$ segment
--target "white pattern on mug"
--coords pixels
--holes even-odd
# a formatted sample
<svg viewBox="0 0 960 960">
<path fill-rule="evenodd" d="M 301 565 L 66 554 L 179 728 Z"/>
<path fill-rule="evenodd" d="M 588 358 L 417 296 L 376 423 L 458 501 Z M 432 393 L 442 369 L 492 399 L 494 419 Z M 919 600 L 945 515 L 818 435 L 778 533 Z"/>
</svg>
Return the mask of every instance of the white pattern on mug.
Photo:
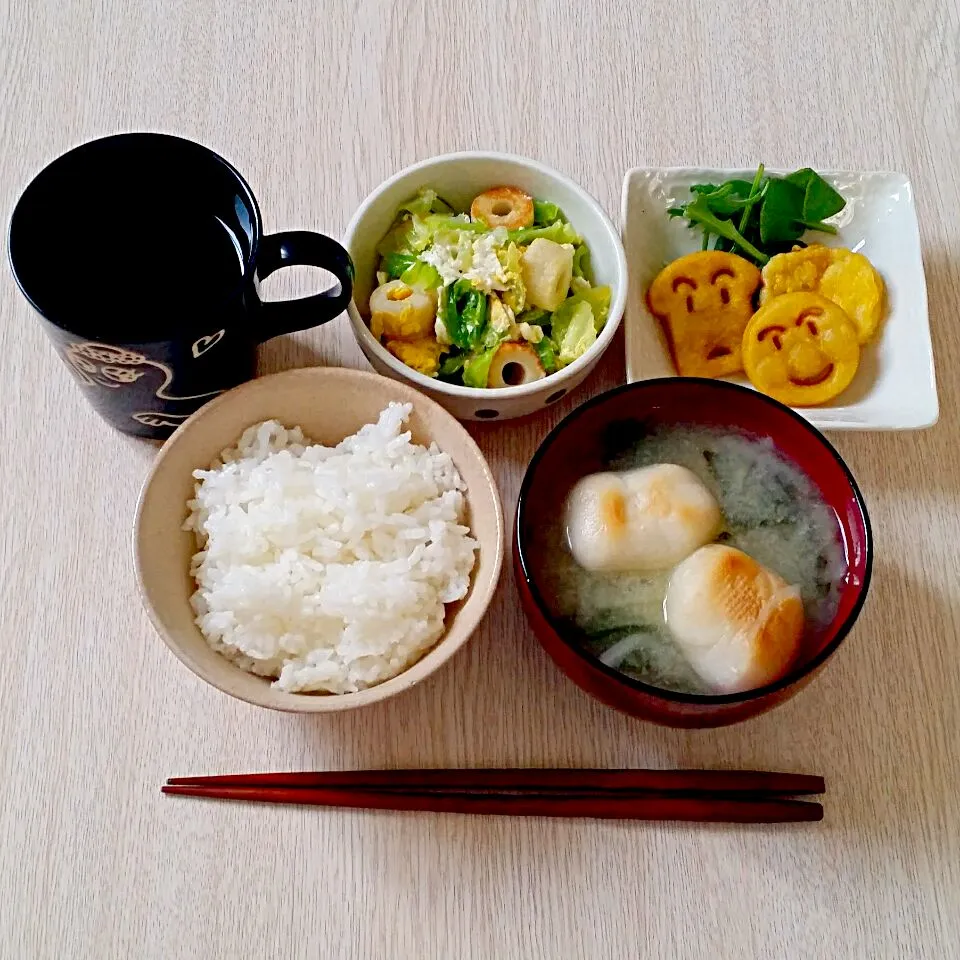
<svg viewBox="0 0 960 960">
<path fill-rule="evenodd" d="M 164 375 L 164 381 L 154 394 L 159 400 L 189 400 L 215 396 L 224 391 L 220 389 L 190 396 L 174 396 L 165 392 L 173 380 L 173 372 L 167 365 L 151 359 L 141 353 L 112 345 L 93 342 L 72 343 L 65 351 L 65 359 L 82 383 L 87 386 L 99 385 L 113 389 L 136 381 L 147 372 L 143 367 L 150 367 L 160 370 Z"/>
<path fill-rule="evenodd" d="M 131 414 L 132 419 L 142 424 L 153 427 L 178 427 L 182 422 L 188 418 L 189 414 L 169 414 L 146 411 Z"/>
<path fill-rule="evenodd" d="M 220 342 L 226 333 L 226 329 L 221 329 L 213 334 L 199 338 L 193 343 L 191 348 L 193 357 L 198 358 Z"/>
</svg>

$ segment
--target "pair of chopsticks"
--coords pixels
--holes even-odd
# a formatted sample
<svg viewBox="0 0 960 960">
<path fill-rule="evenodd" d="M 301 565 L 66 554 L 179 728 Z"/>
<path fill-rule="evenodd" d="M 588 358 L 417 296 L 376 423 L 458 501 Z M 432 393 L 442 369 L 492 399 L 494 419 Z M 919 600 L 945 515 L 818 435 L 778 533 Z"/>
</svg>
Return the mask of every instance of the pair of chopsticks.
<svg viewBox="0 0 960 960">
<path fill-rule="evenodd" d="M 263 803 L 299 804 L 369 809 L 519 816 L 751 823 L 816 822 L 823 818 L 822 804 L 788 798 L 825 793 L 824 778 L 809 775 L 755 771 L 673 770 L 505 769 L 425 769 L 280 773 L 170 778 L 161 790 L 168 794 Z"/>
</svg>

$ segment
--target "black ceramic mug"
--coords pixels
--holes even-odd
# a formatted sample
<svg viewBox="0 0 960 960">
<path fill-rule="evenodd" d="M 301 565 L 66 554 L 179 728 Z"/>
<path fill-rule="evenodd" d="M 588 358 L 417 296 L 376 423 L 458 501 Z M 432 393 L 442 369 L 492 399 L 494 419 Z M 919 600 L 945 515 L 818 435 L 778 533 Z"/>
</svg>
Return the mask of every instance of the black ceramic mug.
<svg viewBox="0 0 960 960">
<path fill-rule="evenodd" d="M 312 231 L 263 235 L 258 204 L 247 182 L 226 160 L 199 144 L 173 136 L 134 132 L 87 142 L 53 161 L 28 186 L 13 212 L 8 249 L 15 278 L 90 401 L 107 421 L 124 432 L 154 438 L 165 438 L 194 411 L 215 395 L 254 376 L 257 344 L 274 336 L 319 325 L 342 313 L 352 295 L 353 264 L 340 243 Z M 258 282 L 279 268 L 296 264 L 320 267 L 335 275 L 339 285 L 322 293 L 293 301 L 261 302 Z"/>
</svg>

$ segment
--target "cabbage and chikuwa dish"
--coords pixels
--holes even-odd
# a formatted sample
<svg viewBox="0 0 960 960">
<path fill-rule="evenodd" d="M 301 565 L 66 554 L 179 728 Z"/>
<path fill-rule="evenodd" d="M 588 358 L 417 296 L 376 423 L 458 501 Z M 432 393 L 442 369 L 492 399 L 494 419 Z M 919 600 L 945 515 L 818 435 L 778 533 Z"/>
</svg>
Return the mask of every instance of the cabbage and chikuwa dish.
<svg viewBox="0 0 960 960">
<path fill-rule="evenodd" d="M 369 323 L 372 334 L 399 360 L 419 373 L 458 385 L 475 388 L 515 386 L 543 378 L 574 362 L 591 347 L 608 318 L 611 288 L 592 284 L 588 246 L 556 204 L 532 198 L 516 187 L 500 185 L 475 196 L 468 212 L 457 212 L 431 189 L 423 189 L 399 209 L 393 225 L 376 248 L 380 257 L 377 284 L 369 299 Z"/>
</svg>

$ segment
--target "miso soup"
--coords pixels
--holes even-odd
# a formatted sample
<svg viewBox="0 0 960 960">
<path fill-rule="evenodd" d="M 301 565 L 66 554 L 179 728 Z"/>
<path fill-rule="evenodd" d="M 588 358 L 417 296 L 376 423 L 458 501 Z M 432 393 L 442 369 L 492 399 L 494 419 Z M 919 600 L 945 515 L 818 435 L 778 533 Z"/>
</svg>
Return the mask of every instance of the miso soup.
<svg viewBox="0 0 960 960">
<path fill-rule="evenodd" d="M 620 445 L 609 460 L 608 469 L 618 471 L 671 463 L 690 469 L 715 496 L 723 518 L 715 541 L 741 550 L 799 591 L 806 624 L 799 654 L 829 626 L 836 614 L 847 565 L 837 519 L 805 474 L 778 454 L 772 442 L 738 433 L 691 427 L 672 427 L 637 436 Z M 649 572 L 595 572 L 579 566 L 570 549 L 564 511 L 557 510 L 555 521 L 535 531 L 538 555 L 543 557 L 541 584 L 550 610 L 568 623 L 583 645 L 606 665 L 653 686 L 684 693 L 707 694 L 718 692 L 698 675 L 671 634 L 664 616 L 664 599 L 672 568 Z"/>
</svg>

